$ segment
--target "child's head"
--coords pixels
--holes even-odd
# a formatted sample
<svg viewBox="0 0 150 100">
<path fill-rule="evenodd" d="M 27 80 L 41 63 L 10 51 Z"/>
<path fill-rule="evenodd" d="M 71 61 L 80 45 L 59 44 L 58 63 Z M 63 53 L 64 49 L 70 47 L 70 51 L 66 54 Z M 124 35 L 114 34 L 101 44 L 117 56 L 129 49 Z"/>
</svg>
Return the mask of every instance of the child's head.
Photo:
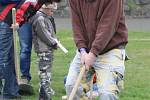
<svg viewBox="0 0 150 100">
<path fill-rule="evenodd" d="M 43 6 L 41 8 L 42 11 L 49 16 L 52 16 L 55 10 L 57 10 L 57 3 L 51 3 L 53 4 L 49 3 L 45 3 L 47 4 L 43 4 Z"/>
</svg>

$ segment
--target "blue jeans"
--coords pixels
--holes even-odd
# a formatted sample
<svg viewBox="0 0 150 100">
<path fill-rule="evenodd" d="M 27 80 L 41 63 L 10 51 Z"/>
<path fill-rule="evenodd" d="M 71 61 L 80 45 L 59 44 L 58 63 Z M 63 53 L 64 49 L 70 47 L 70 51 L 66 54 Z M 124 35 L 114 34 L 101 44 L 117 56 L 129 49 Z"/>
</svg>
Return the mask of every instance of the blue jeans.
<svg viewBox="0 0 150 100">
<path fill-rule="evenodd" d="M 4 97 L 8 97 L 7 98 L 18 95 L 18 85 L 16 77 L 15 69 L 14 58 L 14 51 L 13 40 L 13 36 L 12 29 L 10 29 L 8 25 L 5 23 L 0 21 L 0 62 L 1 76 L 4 76 L 0 78 L 4 78 L 5 82 L 4 81 L 3 92 Z"/>
<path fill-rule="evenodd" d="M 25 77 L 29 80 L 31 80 L 30 69 L 31 56 L 32 44 L 32 27 L 31 23 L 25 23 L 19 30 L 20 47 L 21 48 L 20 51 L 20 65 L 21 75 L 22 73 L 21 77 Z"/>
</svg>

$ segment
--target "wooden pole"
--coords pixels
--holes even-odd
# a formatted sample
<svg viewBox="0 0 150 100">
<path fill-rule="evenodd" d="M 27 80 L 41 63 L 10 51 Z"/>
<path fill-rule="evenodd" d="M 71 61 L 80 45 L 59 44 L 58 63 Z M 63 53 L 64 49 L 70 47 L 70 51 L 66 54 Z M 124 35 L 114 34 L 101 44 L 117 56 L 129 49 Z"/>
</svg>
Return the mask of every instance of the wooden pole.
<svg viewBox="0 0 150 100">
<path fill-rule="evenodd" d="M 90 95 L 89 100 L 92 100 L 93 92 L 93 81 L 94 75 L 93 75 L 90 82 Z"/>
<path fill-rule="evenodd" d="M 18 55 L 17 50 L 18 52 L 17 48 L 18 50 L 17 45 L 17 31 L 13 26 L 13 36 L 14 50 L 14 54 L 15 68 L 17 80 L 19 83 L 19 69 L 18 64 L 19 66 L 18 57 L 17 53 Z M 13 25 L 16 25 L 16 9 L 14 8 L 12 8 L 12 15 Z"/>
<path fill-rule="evenodd" d="M 83 76 L 85 72 L 85 66 L 83 66 L 78 77 L 76 82 L 70 95 L 68 100 L 73 100 L 73 99 L 75 95 L 79 85 Z"/>
</svg>

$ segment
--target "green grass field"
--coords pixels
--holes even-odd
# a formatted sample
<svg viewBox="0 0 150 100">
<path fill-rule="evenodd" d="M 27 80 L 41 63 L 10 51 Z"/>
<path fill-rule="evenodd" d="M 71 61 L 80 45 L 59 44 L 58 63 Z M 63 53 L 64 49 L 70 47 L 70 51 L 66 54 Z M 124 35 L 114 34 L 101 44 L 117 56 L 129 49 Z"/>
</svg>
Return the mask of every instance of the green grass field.
<svg viewBox="0 0 150 100">
<path fill-rule="evenodd" d="M 120 100 L 150 100 L 150 36 L 149 32 L 130 32 L 129 35 L 129 43 L 127 47 L 127 52 L 131 60 L 127 61 L 126 64 L 126 68 L 125 85 L 125 89 L 120 95 Z M 56 93 L 53 97 L 53 100 L 61 100 L 61 96 L 65 95 L 65 91 L 63 83 L 64 76 L 67 75 L 68 69 L 69 64 L 73 57 L 76 49 L 73 41 L 72 34 L 71 30 L 59 30 L 57 34 L 57 35 L 61 41 L 61 42 L 69 51 L 69 53 L 68 54 L 64 54 L 59 48 L 55 53 L 55 57 L 52 72 L 52 86 Z M 38 81 L 39 83 L 38 74 L 37 57 L 35 53 L 33 51 L 32 56 L 32 65 L 31 69 L 32 79 L 31 83 L 33 86 L 35 91 L 35 95 L 31 96 L 26 96 L 22 97 L 25 98 L 22 100 L 38 100 L 38 88 L 39 86 Z"/>
</svg>

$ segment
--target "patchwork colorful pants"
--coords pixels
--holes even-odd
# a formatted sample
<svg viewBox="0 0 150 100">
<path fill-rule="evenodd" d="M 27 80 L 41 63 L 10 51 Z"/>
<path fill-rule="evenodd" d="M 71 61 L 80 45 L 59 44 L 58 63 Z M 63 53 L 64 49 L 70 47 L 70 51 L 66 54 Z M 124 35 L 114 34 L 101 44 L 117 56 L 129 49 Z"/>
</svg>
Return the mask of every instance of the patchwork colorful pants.
<svg viewBox="0 0 150 100">
<path fill-rule="evenodd" d="M 46 95 L 50 98 L 52 94 L 53 96 L 54 92 L 50 86 L 51 84 L 51 72 L 53 57 L 53 51 L 50 51 L 46 52 L 38 53 L 39 61 L 39 71 L 40 85 L 40 89 L 43 88 L 44 92 L 45 94 L 46 92 Z"/>
<path fill-rule="evenodd" d="M 123 81 L 125 68 L 124 64 L 125 58 L 125 50 L 123 49 L 114 49 L 102 55 L 99 55 L 93 65 L 92 65 L 96 73 L 97 81 L 98 90 L 100 98 L 98 99 L 101 100 L 118 100 L 118 96 L 117 95 L 123 88 Z M 67 96 L 69 96 L 72 90 L 77 78 L 79 73 L 80 73 L 80 69 L 81 63 L 80 54 L 77 50 L 77 52 L 70 66 L 67 78 L 66 85 L 65 84 Z M 80 85 L 75 96 L 73 100 L 80 100 L 81 95 L 83 91 L 83 89 L 81 85 Z"/>
</svg>

